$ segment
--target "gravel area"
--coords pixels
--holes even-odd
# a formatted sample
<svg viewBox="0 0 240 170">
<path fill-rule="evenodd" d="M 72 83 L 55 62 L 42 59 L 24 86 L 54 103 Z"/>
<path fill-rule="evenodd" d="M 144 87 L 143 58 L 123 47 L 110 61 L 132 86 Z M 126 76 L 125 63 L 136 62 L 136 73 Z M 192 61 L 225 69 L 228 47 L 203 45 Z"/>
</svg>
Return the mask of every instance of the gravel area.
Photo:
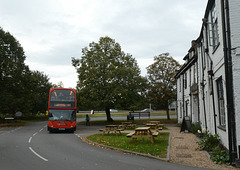
<svg viewBox="0 0 240 170">
<path fill-rule="evenodd" d="M 168 129 L 170 129 L 165 131 L 170 131 L 171 135 L 170 154 L 170 160 L 168 161 L 172 162 L 186 165 L 200 167 L 214 169 L 228 170 L 235 169 L 233 170 L 239 169 L 232 166 L 222 165 L 218 165 L 214 163 L 214 162 L 210 160 L 205 151 L 200 150 L 195 135 L 191 133 L 181 132 L 180 134 L 180 128 L 178 127 L 168 127 Z"/>
</svg>

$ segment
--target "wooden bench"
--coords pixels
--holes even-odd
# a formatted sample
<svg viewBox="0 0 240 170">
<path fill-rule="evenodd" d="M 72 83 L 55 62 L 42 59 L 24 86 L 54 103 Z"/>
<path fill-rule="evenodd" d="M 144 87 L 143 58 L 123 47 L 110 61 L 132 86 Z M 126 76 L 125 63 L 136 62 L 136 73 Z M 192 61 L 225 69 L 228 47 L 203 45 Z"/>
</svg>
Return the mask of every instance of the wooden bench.
<svg viewBox="0 0 240 170">
<path fill-rule="evenodd" d="M 153 133 L 150 129 L 150 127 L 138 127 L 140 128 L 136 128 L 135 131 L 136 132 L 132 132 L 126 135 L 127 137 L 131 137 L 133 142 L 136 142 L 137 138 L 142 138 L 144 141 L 144 138 L 149 138 L 151 141 L 151 143 L 154 143 L 154 138 Z M 155 136 L 159 134 L 157 133 L 154 134 Z"/>
<path fill-rule="evenodd" d="M 159 130 L 163 130 L 163 128 L 164 124 L 158 124 L 158 128 Z"/>
<path fill-rule="evenodd" d="M 159 134 L 159 132 L 153 132 L 152 135 L 153 137 L 157 137 Z"/>
<path fill-rule="evenodd" d="M 127 133 L 126 137 L 132 137 L 135 133 L 136 132 L 132 132 L 128 134 Z"/>
<path fill-rule="evenodd" d="M 160 121 L 147 121 L 146 126 L 149 124 L 154 124 L 158 125 L 154 128 L 157 130 L 158 129 L 159 130 L 163 130 L 163 128 L 164 124 L 161 124 Z M 150 125 L 150 127 L 151 127 L 151 126 Z M 153 126 L 152 125 L 152 127 L 153 127 Z"/>
<path fill-rule="evenodd" d="M 129 116 L 132 117 L 130 116 L 139 117 L 140 120 L 140 117 L 148 117 L 150 120 L 150 112 L 129 112 Z"/>
<path fill-rule="evenodd" d="M 115 133 L 117 137 L 117 133 L 121 134 L 121 131 L 125 130 L 121 128 L 118 127 L 120 126 L 114 125 L 106 125 L 105 129 L 99 129 L 100 133 L 101 131 L 103 136 L 105 133 L 110 134 L 111 133 Z"/>
<path fill-rule="evenodd" d="M 124 131 L 124 129 L 119 128 L 121 129 L 116 129 L 116 131 L 118 131 L 121 135 L 121 131 Z"/>
<path fill-rule="evenodd" d="M 104 131 L 106 130 L 104 129 L 99 129 L 99 131 L 103 132 Z"/>
<path fill-rule="evenodd" d="M 126 129 L 129 128 L 135 128 L 136 126 L 136 124 L 132 124 L 132 122 L 122 122 L 122 125 L 120 125 L 117 127 Z"/>
<path fill-rule="evenodd" d="M 125 126 L 126 129 L 131 128 L 129 129 L 134 128 L 136 127 L 136 124 L 130 124 Z"/>
<path fill-rule="evenodd" d="M 6 117 L 4 118 L 6 123 L 9 123 L 14 121 L 16 119 L 13 117 Z"/>
</svg>

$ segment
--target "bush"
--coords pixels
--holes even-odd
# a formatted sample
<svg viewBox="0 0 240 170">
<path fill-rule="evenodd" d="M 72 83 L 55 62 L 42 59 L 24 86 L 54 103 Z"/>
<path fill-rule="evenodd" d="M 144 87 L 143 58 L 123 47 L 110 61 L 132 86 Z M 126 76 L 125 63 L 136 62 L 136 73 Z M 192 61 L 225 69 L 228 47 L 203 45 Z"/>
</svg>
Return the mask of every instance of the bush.
<svg viewBox="0 0 240 170">
<path fill-rule="evenodd" d="M 211 154 L 211 157 L 210 157 L 213 162 L 214 160 L 214 163 L 219 164 L 225 164 L 230 165 L 229 160 L 229 154 L 223 149 L 219 146 L 218 146 L 214 148 Z"/>
<path fill-rule="evenodd" d="M 199 142 L 201 149 L 208 151 L 212 151 L 213 149 L 213 148 L 217 147 L 220 143 L 220 138 L 218 134 L 213 135 L 211 134 L 207 131 L 206 131 L 204 135 L 204 136 L 203 140 Z"/>
<path fill-rule="evenodd" d="M 191 131 L 193 134 L 197 134 L 199 129 L 201 132 L 201 126 L 200 122 L 195 122 L 197 123 L 192 123 L 191 126 Z"/>
<path fill-rule="evenodd" d="M 217 164 L 228 164 L 229 166 L 229 156 L 227 152 L 225 150 L 220 143 L 220 138 L 218 134 L 212 135 L 207 130 L 204 134 L 204 139 L 199 142 L 200 148 L 209 152 L 211 157 L 210 157 L 212 161 L 213 161 Z"/>
</svg>

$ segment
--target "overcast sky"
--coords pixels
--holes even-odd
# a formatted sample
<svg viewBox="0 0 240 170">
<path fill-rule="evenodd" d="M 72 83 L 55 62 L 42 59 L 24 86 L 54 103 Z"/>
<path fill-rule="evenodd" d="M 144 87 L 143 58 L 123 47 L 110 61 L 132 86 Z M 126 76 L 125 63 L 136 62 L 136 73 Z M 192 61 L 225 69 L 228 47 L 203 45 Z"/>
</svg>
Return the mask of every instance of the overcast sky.
<svg viewBox="0 0 240 170">
<path fill-rule="evenodd" d="M 147 72 L 146 67 L 152 64 L 154 56 L 167 52 L 180 63 L 183 64 L 182 58 L 187 54 L 193 39 L 197 39 L 200 33 L 202 21 L 207 3 L 207 0 L 0 0 L 0 26 L 4 31 L 8 31 L 19 41 L 23 48 L 27 57 L 25 63 L 29 66 L 31 70 L 38 70 L 49 76 L 51 82 L 56 84 L 62 80 L 64 87 L 76 87 L 77 75 L 76 71 L 71 62 L 72 57 L 81 58 L 81 50 L 92 42 L 98 42 L 100 37 L 108 36 L 120 44 L 124 53 L 129 53 L 136 59 L 141 70 L 141 75 L 145 76 Z"/>
</svg>

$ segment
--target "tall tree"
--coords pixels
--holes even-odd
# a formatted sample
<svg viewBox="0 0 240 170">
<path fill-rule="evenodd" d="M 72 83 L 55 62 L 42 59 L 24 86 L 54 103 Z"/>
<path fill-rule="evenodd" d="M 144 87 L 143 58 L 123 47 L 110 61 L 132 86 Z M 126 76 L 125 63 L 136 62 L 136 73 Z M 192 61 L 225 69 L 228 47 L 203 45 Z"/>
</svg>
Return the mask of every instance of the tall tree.
<svg viewBox="0 0 240 170">
<path fill-rule="evenodd" d="M 37 71 L 31 72 L 28 66 L 24 63 L 26 58 L 24 51 L 20 44 L 9 32 L 5 32 L 1 27 L 0 29 L 0 114 L 13 114 L 17 112 L 17 111 L 21 111 L 24 115 L 28 115 L 32 113 L 36 113 L 38 111 L 44 111 L 46 108 L 47 100 L 46 93 L 48 93 L 51 86 L 48 77 Z"/>
<path fill-rule="evenodd" d="M 140 76 L 140 70 L 135 59 L 129 54 L 125 54 L 121 49 L 120 44 L 115 42 L 115 40 L 108 37 L 101 37 L 98 43 L 93 42 L 89 44 L 89 49 L 88 47 L 82 48 L 82 55 L 81 59 L 77 59 L 73 58 L 72 63 L 77 70 L 79 81 L 78 79 L 77 89 L 79 96 L 80 103 L 86 108 L 91 109 L 105 109 L 107 118 L 107 121 L 112 121 L 110 113 L 110 108 L 129 108 L 138 105 L 141 100 L 145 90 L 146 86 L 146 79 Z"/>
<path fill-rule="evenodd" d="M 31 78 L 30 76 L 28 80 L 29 85 L 25 85 L 29 87 L 30 94 L 29 98 L 31 99 L 31 103 L 32 107 L 31 112 L 32 114 L 36 114 L 40 112 L 43 113 L 47 110 L 48 104 L 49 89 L 53 86 L 52 83 L 49 82 L 49 80 L 48 76 L 41 72 L 37 71 L 33 71 L 31 74 Z"/>
<path fill-rule="evenodd" d="M 22 86 L 22 83 L 26 78 L 29 73 L 29 69 L 28 66 L 26 66 L 24 62 L 26 57 L 24 53 L 23 49 L 18 41 L 9 33 L 4 31 L 0 27 L 0 85 L 1 83 L 0 89 L 1 93 L 0 94 L 0 113 L 13 113 L 23 107 L 24 103 L 23 97 L 26 93 L 25 92 L 24 86 Z M 30 109 L 25 105 L 24 109 L 27 110 Z"/>
<path fill-rule="evenodd" d="M 64 85 L 62 81 L 59 81 L 56 86 L 58 88 L 64 88 Z"/>
<path fill-rule="evenodd" d="M 176 73 L 176 69 L 177 71 L 179 69 L 181 65 L 168 54 L 170 53 L 164 53 L 154 57 L 154 63 L 151 65 L 147 67 L 148 78 L 149 82 L 149 90 L 148 95 L 152 104 L 158 105 L 161 109 L 166 109 L 167 113 L 167 118 L 170 119 L 168 107 L 169 103 L 175 100 L 176 100 L 176 81 L 174 77 Z"/>
</svg>

